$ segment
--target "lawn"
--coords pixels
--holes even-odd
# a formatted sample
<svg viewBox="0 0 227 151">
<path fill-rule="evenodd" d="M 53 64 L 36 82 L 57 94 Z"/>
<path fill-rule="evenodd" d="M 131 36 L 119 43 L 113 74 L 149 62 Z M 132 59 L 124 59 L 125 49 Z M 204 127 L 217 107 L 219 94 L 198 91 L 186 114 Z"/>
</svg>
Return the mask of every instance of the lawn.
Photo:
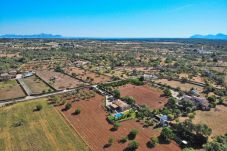
<svg viewBox="0 0 227 151">
<path fill-rule="evenodd" d="M 19 103 L 11 106 L 0 108 L 0 150 L 11 151 L 9 150 L 20 151 L 25 150 L 29 151 L 31 150 L 36 151 L 40 150 L 45 151 L 68 150 L 78 150 L 82 151 L 85 150 L 89 150 L 88 148 L 82 140 L 69 125 L 65 122 L 64 118 L 60 115 L 56 109 L 50 105 L 49 106 L 44 98 L 39 100 L 30 102 L 23 103 Z M 41 111 L 37 111 L 33 112 L 34 107 L 38 104 L 42 104 L 43 108 Z M 22 125 L 17 127 L 14 126 L 15 122 L 20 121 L 20 120 L 24 121 Z"/>
<path fill-rule="evenodd" d="M 25 94 L 18 83 L 17 82 L 16 80 L 7 80 L 9 81 L 1 82 L 0 83 L 0 100 L 12 99 L 17 98 L 23 97 L 27 96 Z"/>
<path fill-rule="evenodd" d="M 52 89 L 40 79 L 36 76 L 32 76 L 30 77 L 24 78 L 24 81 L 28 86 L 31 90 L 33 94 L 39 94 L 48 92 L 52 92 L 54 90 Z"/>
</svg>

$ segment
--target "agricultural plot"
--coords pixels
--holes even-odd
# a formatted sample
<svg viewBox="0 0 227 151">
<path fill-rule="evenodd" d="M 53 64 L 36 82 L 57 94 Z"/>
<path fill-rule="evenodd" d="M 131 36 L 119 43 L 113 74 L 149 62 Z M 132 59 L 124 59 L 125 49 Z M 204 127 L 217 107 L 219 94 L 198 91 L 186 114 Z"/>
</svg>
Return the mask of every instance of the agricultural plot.
<svg viewBox="0 0 227 151">
<path fill-rule="evenodd" d="M 7 80 L 9 81 L 1 82 L 0 83 L 0 100 L 14 99 L 17 98 L 24 97 L 26 96 L 24 92 L 20 86 L 17 82 L 16 80 Z"/>
<path fill-rule="evenodd" d="M 137 101 L 135 102 L 141 105 L 146 105 L 153 109 L 158 109 L 164 107 L 164 106 L 167 102 L 167 98 L 162 96 L 162 92 L 159 90 L 152 88 L 151 88 L 147 86 L 137 86 L 130 84 L 126 84 L 128 85 L 120 86 L 119 88 L 121 96 L 131 96 Z"/>
<path fill-rule="evenodd" d="M 60 115 L 56 109 L 50 105 L 48 105 L 46 99 L 42 99 L 34 101 L 16 104 L 8 107 L 4 107 L 0 109 L 0 150 L 11 151 L 11 150 L 18 151 L 26 150 L 31 151 L 31 150 L 36 151 L 40 150 L 44 151 L 44 150 L 48 151 L 65 150 L 75 150 L 84 151 L 89 149 L 82 140 L 75 132 L 66 122 L 64 118 Z M 33 111 L 36 104 L 41 104 L 43 107 L 41 111 Z M 17 123 L 21 123 L 20 125 Z"/>
<path fill-rule="evenodd" d="M 106 82 L 111 81 L 111 78 L 109 76 L 101 75 L 97 74 L 97 73 L 86 70 L 76 67 L 68 67 L 70 68 L 66 68 L 65 71 L 67 73 L 79 79 L 83 79 L 81 80 L 89 82 L 93 84 L 102 83 Z"/>
<path fill-rule="evenodd" d="M 51 92 L 54 90 L 51 88 L 40 79 L 36 76 L 34 75 L 35 76 L 28 77 L 23 79 L 26 85 L 28 85 L 29 89 L 31 90 L 32 94 L 40 94 L 44 93 Z"/>
<path fill-rule="evenodd" d="M 43 70 L 47 70 L 55 68 L 58 65 L 65 65 L 70 63 L 71 62 L 65 59 L 56 59 L 54 60 L 49 60 L 35 61 L 31 61 L 22 65 L 20 68 L 20 70 L 25 71 Z"/>
<path fill-rule="evenodd" d="M 37 70 L 36 75 L 42 79 L 47 83 L 54 87 L 56 90 L 60 90 L 69 88 L 73 88 L 78 87 L 83 85 L 84 83 L 71 77 L 61 73 L 53 71 L 54 70 L 41 70 L 43 71 L 38 71 Z"/>
<path fill-rule="evenodd" d="M 169 86 L 174 88 L 178 88 L 178 86 L 181 90 L 186 91 L 190 91 L 191 88 L 193 88 L 199 92 L 199 93 L 203 92 L 203 87 L 196 85 L 188 83 L 182 83 L 178 81 L 172 80 L 163 79 L 159 79 L 154 82 L 158 83 L 165 84 Z"/>
<path fill-rule="evenodd" d="M 225 135 L 223 134 L 227 133 L 227 126 L 226 128 L 227 122 L 227 116 L 226 118 L 227 112 L 227 107 L 218 105 L 215 109 L 211 109 L 211 110 L 207 112 L 201 111 L 196 111 L 196 115 L 194 119 L 193 118 L 193 123 L 200 124 L 206 124 L 212 129 L 212 133 L 211 136 Z"/>
<path fill-rule="evenodd" d="M 151 150 L 145 146 L 151 136 L 158 136 L 161 131 L 147 128 L 143 128 L 142 124 L 133 120 L 121 122 L 121 125 L 117 131 L 111 131 L 112 125 L 107 122 L 106 117 L 108 115 L 105 111 L 103 105 L 104 98 L 96 93 L 95 97 L 91 98 L 87 101 L 83 100 L 78 101 L 72 104 L 72 108 L 67 111 L 63 111 L 63 113 L 67 119 L 71 122 L 83 139 L 88 143 L 92 150 L 97 151 L 107 150 L 118 151 L 122 150 L 126 148 L 129 142 L 123 144 L 118 142 L 123 136 L 127 136 L 132 129 L 137 129 L 139 132 L 135 139 L 140 145 L 138 150 L 144 150 L 142 151 Z M 174 143 L 170 144 L 166 144 L 158 145 L 153 150 L 172 151 L 177 151 L 181 149 Z M 108 141 L 109 137 L 113 137 L 115 141 L 109 148 L 103 148 Z M 71 114 L 78 108 L 80 108 L 81 112 L 79 115 L 75 115 Z M 59 107 L 60 110 L 64 108 L 64 105 Z"/>
</svg>

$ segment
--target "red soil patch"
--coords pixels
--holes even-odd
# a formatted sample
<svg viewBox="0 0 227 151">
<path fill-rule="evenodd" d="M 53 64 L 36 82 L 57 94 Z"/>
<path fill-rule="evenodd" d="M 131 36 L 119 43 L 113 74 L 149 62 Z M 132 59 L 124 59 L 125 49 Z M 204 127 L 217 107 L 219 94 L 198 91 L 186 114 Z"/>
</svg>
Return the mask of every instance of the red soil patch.
<svg viewBox="0 0 227 151">
<path fill-rule="evenodd" d="M 119 89 L 122 97 L 123 96 L 131 96 L 135 99 L 138 104 L 142 105 L 146 104 L 148 106 L 153 109 L 158 109 L 163 107 L 167 102 L 167 98 L 160 95 L 163 94 L 159 91 L 155 89 L 153 89 L 147 86 L 137 86 L 130 84 L 126 84 L 128 85 L 120 86 Z"/>
<path fill-rule="evenodd" d="M 128 146 L 128 142 L 122 144 L 117 141 L 123 136 L 127 136 L 129 132 L 133 129 L 137 129 L 139 132 L 135 139 L 140 145 L 138 150 L 143 151 L 150 150 L 152 149 L 147 148 L 146 144 L 151 136 L 158 136 L 160 132 L 158 130 L 154 130 L 149 128 L 143 128 L 141 124 L 133 120 L 129 121 L 121 122 L 121 125 L 118 130 L 114 132 L 110 131 L 112 125 L 107 122 L 106 117 L 107 114 L 102 106 L 104 97 L 100 96 L 101 95 L 96 94 L 96 96 L 92 98 L 88 101 L 82 100 L 73 104 L 71 109 L 63 112 L 65 116 L 72 124 L 78 132 L 83 139 L 88 143 L 92 150 L 97 151 L 107 150 L 118 151 L 122 150 Z M 173 151 L 178 151 L 181 149 L 174 143 L 170 143 L 172 144 L 158 145 L 152 150 Z M 103 147 L 108 141 L 109 137 L 113 137 L 115 140 L 113 144 L 108 148 L 104 149 Z M 78 115 L 72 115 L 72 114 L 78 106 L 81 110 L 81 113 Z M 58 108 L 61 109 L 65 107 L 63 106 Z"/>
</svg>

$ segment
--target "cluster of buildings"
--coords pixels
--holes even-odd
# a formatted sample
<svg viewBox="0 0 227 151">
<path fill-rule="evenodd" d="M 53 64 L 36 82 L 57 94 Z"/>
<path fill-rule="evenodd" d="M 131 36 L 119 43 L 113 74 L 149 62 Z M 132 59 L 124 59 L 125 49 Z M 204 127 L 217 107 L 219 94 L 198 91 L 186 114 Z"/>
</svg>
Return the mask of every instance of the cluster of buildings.
<svg viewBox="0 0 227 151">
<path fill-rule="evenodd" d="M 16 70 L 11 70 L 11 71 L 3 73 L 0 74 L 0 81 L 5 81 L 16 78 L 17 72 Z"/>
<path fill-rule="evenodd" d="M 209 103 L 209 101 L 205 98 L 198 97 L 196 96 L 192 96 L 184 95 L 183 99 L 187 101 L 189 101 L 194 102 L 197 106 L 198 107 L 202 109 L 203 110 L 210 110 Z"/>
<path fill-rule="evenodd" d="M 112 96 L 114 95 L 108 94 L 106 93 L 108 92 L 105 92 L 97 87 L 97 85 L 93 86 L 92 85 L 93 90 L 94 90 L 102 95 L 106 96 L 105 97 L 105 107 L 110 111 L 113 113 L 116 113 L 123 112 L 130 109 L 131 107 L 130 105 L 120 99 L 117 99 Z"/>
</svg>

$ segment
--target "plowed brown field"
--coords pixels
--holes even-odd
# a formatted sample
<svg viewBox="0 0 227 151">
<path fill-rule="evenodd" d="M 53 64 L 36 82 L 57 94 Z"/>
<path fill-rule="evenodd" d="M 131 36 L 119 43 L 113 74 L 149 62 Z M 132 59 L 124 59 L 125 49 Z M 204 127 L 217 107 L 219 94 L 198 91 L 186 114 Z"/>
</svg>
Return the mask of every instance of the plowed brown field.
<svg viewBox="0 0 227 151">
<path fill-rule="evenodd" d="M 145 105 L 144 104 L 148 106 L 153 109 L 158 109 L 163 107 L 167 102 L 167 98 L 160 95 L 163 94 L 159 91 L 155 89 L 151 88 L 147 86 L 137 86 L 130 84 L 126 84 L 128 85 L 120 86 L 119 89 L 122 97 L 123 96 L 131 96 L 137 101 L 135 102 L 141 105 Z"/>
<path fill-rule="evenodd" d="M 158 136 L 160 132 L 158 130 L 154 130 L 149 128 L 143 128 L 141 124 L 133 120 L 122 122 L 121 121 L 121 125 L 117 131 L 110 131 L 112 125 L 107 122 L 106 117 L 107 114 L 102 106 L 103 104 L 104 97 L 100 96 L 100 95 L 96 94 L 96 96 L 88 101 L 82 100 L 73 104 L 71 109 L 67 111 L 63 111 L 63 113 L 67 119 L 71 122 L 74 127 L 85 141 L 88 143 L 92 150 L 97 151 L 107 150 L 116 151 L 120 151 L 126 148 L 129 142 L 122 144 L 117 141 L 123 136 L 127 136 L 129 132 L 133 129 L 137 129 L 139 132 L 135 139 L 140 145 L 138 149 L 140 151 L 152 150 L 151 149 L 147 148 L 146 144 L 151 136 Z M 153 150 L 160 151 L 178 151 L 181 149 L 174 143 L 170 143 L 172 144 L 167 144 L 157 145 Z M 108 148 L 102 148 L 108 141 L 109 137 L 113 137 L 115 140 L 113 144 Z M 78 115 L 72 115 L 72 114 L 78 106 L 81 109 L 81 113 Z M 65 108 L 64 106 L 60 106 L 59 109 Z"/>
</svg>

